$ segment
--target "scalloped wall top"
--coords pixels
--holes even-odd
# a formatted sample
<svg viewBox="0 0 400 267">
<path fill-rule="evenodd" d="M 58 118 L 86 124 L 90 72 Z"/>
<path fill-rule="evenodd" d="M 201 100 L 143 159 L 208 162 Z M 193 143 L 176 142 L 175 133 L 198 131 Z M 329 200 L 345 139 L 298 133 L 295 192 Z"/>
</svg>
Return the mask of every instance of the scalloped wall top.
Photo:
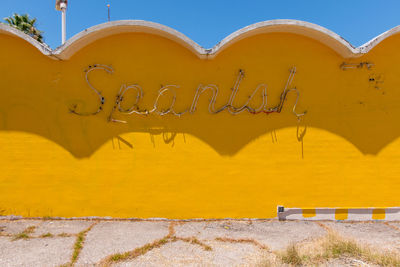
<svg viewBox="0 0 400 267">
<path fill-rule="evenodd" d="M 139 20 L 128 20 L 109 22 L 91 27 L 77 34 L 70 39 L 63 45 L 54 50 L 45 45 L 40 43 L 31 37 L 12 27 L 4 24 L 0 24 L 0 33 L 16 36 L 28 42 L 44 54 L 50 57 L 61 60 L 67 60 L 78 51 L 87 45 L 99 39 L 109 36 L 121 33 L 134 32 L 141 32 L 159 35 L 174 41 L 185 47 L 194 53 L 200 58 L 213 58 L 226 48 L 240 40 L 258 34 L 274 32 L 287 32 L 302 35 L 319 41 L 332 49 L 344 58 L 355 58 L 367 53 L 374 47 L 387 38 L 400 32 L 400 26 L 397 26 L 383 33 L 361 46 L 356 48 L 339 35 L 325 28 L 315 24 L 302 21 L 301 20 L 273 20 L 256 23 L 243 28 L 229 35 L 211 49 L 205 49 L 183 34 L 167 26 L 152 22 Z"/>
</svg>

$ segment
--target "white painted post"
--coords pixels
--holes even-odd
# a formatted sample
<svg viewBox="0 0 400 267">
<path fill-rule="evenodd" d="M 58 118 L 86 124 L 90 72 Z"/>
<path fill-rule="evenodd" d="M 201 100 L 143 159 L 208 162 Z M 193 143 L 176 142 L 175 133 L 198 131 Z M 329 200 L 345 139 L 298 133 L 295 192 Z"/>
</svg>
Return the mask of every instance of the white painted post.
<svg viewBox="0 0 400 267">
<path fill-rule="evenodd" d="M 62 9 L 62 43 L 63 45 L 66 41 L 66 6 L 64 3 L 65 7 L 61 7 Z"/>
<path fill-rule="evenodd" d="M 62 43 L 63 45 L 66 41 L 66 13 L 68 2 L 68 0 L 56 0 L 56 10 L 57 10 L 62 12 L 62 32 L 61 30 L 62 36 Z"/>
</svg>

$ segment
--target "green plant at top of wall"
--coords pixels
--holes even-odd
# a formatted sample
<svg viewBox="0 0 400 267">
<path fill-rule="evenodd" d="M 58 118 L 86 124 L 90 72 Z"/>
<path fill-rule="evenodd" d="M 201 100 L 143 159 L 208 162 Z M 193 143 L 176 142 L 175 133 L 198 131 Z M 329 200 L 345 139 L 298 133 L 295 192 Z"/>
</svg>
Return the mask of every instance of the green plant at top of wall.
<svg viewBox="0 0 400 267">
<path fill-rule="evenodd" d="M 38 41 L 38 42 L 43 43 L 43 38 L 42 31 L 38 30 L 35 25 L 36 23 L 36 18 L 30 18 L 28 14 L 24 14 L 22 15 L 14 13 L 13 16 L 8 17 L 3 20 L 9 24 L 9 25 L 18 29 L 27 34 Z"/>
</svg>

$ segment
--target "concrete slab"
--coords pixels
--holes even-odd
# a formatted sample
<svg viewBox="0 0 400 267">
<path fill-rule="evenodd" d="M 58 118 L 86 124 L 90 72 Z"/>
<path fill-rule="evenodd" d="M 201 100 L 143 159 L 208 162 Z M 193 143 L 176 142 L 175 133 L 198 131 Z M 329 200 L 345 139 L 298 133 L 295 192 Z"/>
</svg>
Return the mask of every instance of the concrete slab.
<svg viewBox="0 0 400 267">
<path fill-rule="evenodd" d="M 149 267 L 168 266 L 254 266 L 262 260 L 266 251 L 258 248 L 252 244 L 238 243 L 230 243 L 213 241 L 206 244 L 212 247 L 212 251 L 207 251 L 199 246 L 180 241 L 169 243 L 159 248 L 157 248 L 131 261 L 121 263 L 116 265 L 120 267 L 137 266 Z"/>
<path fill-rule="evenodd" d="M 0 237 L 0 266 L 39 266 L 43 267 L 50 266 L 59 266 L 68 263 L 72 254 L 75 238 L 71 237 L 63 238 L 37 238 L 33 239 L 12 241 L 6 237 Z"/>
<path fill-rule="evenodd" d="M 354 239 L 360 243 L 365 244 L 379 248 L 384 249 L 400 252 L 400 231 L 393 228 L 380 222 L 351 223 L 343 222 L 325 222 L 324 224 L 329 227 L 338 232 L 341 236 Z"/>
<path fill-rule="evenodd" d="M 170 233 L 168 230 L 169 222 L 121 222 L 111 221 L 109 222 L 101 222 L 92 228 L 92 229 L 87 235 L 86 240 L 77 264 L 78 266 L 85 265 L 96 264 L 104 258 L 112 254 L 125 252 L 133 250 L 146 244 L 162 238 Z"/>
<path fill-rule="evenodd" d="M 87 221 L 81 220 L 83 221 L 60 220 L 57 220 L 55 221 L 44 221 L 39 225 L 38 226 L 33 235 L 34 236 L 39 236 L 45 234 L 50 233 L 53 235 L 57 235 L 65 233 L 66 234 L 77 234 L 80 232 L 85 230 L 93 224 L 93 222 L 91 221 Z"/>
<path fill-rule="evenodd" d="M 215 222 L 190 222 L 176 226 L 175 229 L 177 237 L 188 237 L 195 236 L 201 240 L 214 240 L 217 238 L 229 238 L 240 239 L 242 238 L 253 239 L 273 250 L 280 250 L 285 248 L 292 243 L 296 243 L 320 237 L 327 233 L 325 230 L 317 224 L 313 222 L 302 221 L 297 222 L 291 221 L 257 221 L 253 222 L 237 221 L 219 221 Z"/>
<path fill-rule="evenodd" d="M 39 220 L 12 220 L 14 221 L 6 220 L 0 220 L 0 230 L 1 228 L 3 234 L 9 234 L 14 235 L 22 232 L 27 228 L 31 226 L 39 227 L 38 226 L 43 222 Z"/>
<path fill-rule="evenodd" d="M 184 238 L 194 237 L 212 248 L 210 251 L 199 245 L 178 240 L 154 249 L 132 260 L 117 264 L 117 266 L 268 266 L 271 262 L 277 266 L 283 266 L 277 255 L 291 244 L 313 240 L 321 237 L 328 232 L 316 222 L 304 221 L 245 221 L 226 220 L 222 221 L 211 221 L 173 222 L 176 236 Z M 11 237 L 4 236 L 0 238 L 0 266 L 58 266 L 68 263 L 71 258 L 76 237 L 56 237 L 60 233 L 76 234 L 88 228 L 94 221 L 42 220 L 17 220 L 15 221 L 0 221 L 0 228 L 12 235 L 20 233 L 30 226 L 37 226 L 35 232 L 29 235 L 36 238 L 15 240 Z M 168 235 L 170 222 L 166 221 L 101 221 L 88 232 L 76 266 L 93 266 L 112 254 L 130 251 L 143 246 Z M 364 223 L 322 222 L 326 226 L 336 231 L 345 238 L 355 239 L 358 243 L 369 245 L 378 252 L 393 251 L 400 257 L 400 222 L 374 222 Z M 343 256 L 342 258 L 332 259 L 321 266 L 363 266 L 363 262 Z M 43 238 L 36 237 L 48 233 L 52 233 L 53 237 Z M 311 247 L 316 245 L 310 241 Z"/>
</svg>

